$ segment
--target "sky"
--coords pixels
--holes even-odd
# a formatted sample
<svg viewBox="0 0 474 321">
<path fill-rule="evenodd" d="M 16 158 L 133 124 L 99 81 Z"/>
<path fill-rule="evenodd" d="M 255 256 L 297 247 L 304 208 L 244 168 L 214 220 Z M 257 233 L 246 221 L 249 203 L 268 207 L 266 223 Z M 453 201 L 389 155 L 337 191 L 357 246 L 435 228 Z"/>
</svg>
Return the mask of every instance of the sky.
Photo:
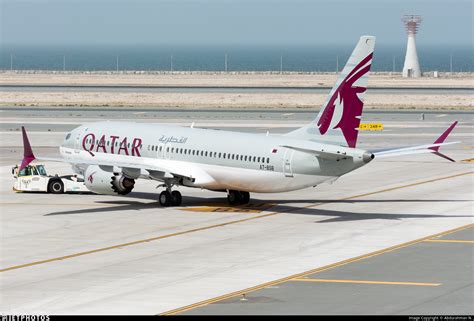
<svg viewBox="0 0 474 321">
<path fill-rule="evenodd" d="M 406 35 L 401 20 L 403 14 L 418 14 L 424 17 L 416 40 L 426 45 L 460 45 L 473 46 L 473 0 L 312 0 L 120 0 L 0 0 L 0 45 L 64 46 L 79 45 L 125 45 L 129 46 L 156 45 L 276 45 L 353 44 L 355 39 L 364 34 L 376 35 L 379 44 L 392 45 L 406 44 Z"/>
</svg>

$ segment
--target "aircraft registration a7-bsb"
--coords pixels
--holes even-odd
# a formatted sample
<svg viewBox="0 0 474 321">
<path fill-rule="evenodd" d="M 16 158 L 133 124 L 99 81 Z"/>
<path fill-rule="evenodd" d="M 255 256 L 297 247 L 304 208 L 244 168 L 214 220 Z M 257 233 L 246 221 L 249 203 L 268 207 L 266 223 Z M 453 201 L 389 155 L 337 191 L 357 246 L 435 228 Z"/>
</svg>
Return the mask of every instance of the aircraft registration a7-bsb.
<svg viewBox="0 0 474 321">
<path fill-rule="evenodd" d="M 171 188 L 178 186 L 196 187 L 209 190 L 227 192 L 228 202 L 232 205 L 249 203 L 249 192 L 268 193 L 291 191 L 318 185 L 326 181 L 332 181 L 345 174 L 366 165 L 374 158 L 431 152 L 446 159 L 453 160 L 439 152 L 440 146 L 454 143 L 443 143 L 457 123 L 453 123 L 433 144 L 385 150 L 369 151 L 356 148 L 358 130 L 363 109 L 363 103 L 373 56 L 375 37 L 362 35 L 321 110 L 314 121 L 303 127 L 283 135 L 275 136 L 260 134 L 243 133 L 143 123 L 106 121 L 82 125 L 68 133 L 60 149 L 61 159 L 34 156 L 26 132 L 23 127 L 24 158 L 20 170 L 35 159 L 70 163 L 76 173 L 84 176 L 86 187 L 91 191 L 102 194 L 129 194 L 138 178 L 160 181 L 164 189 L 159 196 L 161 206 L 176 206 L 181 204 L 182 198 L 180 192 Z"/>
</svg>

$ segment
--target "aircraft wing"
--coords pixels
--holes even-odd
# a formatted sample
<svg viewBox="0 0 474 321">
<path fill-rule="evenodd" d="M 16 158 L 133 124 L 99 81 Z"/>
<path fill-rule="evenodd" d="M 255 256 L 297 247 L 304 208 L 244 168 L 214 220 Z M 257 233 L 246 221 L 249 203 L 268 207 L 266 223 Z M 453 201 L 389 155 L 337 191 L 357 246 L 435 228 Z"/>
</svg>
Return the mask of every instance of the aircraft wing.
<svg viewBox="0 0 474 321">
<path fill-rule="evenodd" d="M 196 184 L 206 184 L 214 181 L 214 179 L 205 171 L 199 167 L 191 164 L 166 160 L 147 159 L 148 160 L 143 159 L 144 163 L 142 164 L 137 164 L 136 162 L 126 161 L 108 161 L 103 159 L 75 160 L 60 158 L 39 157 L 35 159 L 46 161 L 62 162 L 79 165 L 96 165 L 102 167 L 119 167 L 126 171 L 129 170 L 145 170 L 149 172 L 153 179 L 160 180 L 173 177 L 185 178 Z"/>
<path fill-rule="evenodd" d="M 397 148 L 390 149 L 374 150 L 370 151 L 375 155 L 375 158 L 381 158 L 398 156 L 415 154 L 428 153 L 432 153 L 436 155 L 444 158 L 450 161 L 455 162 L 453 159 L 439 152 L 440 147 L 443 146 L 460 143 L 461 142 L 455 142 L 443 143 L 457 124 L 458 122 L 456 121 L 447 129 L 443 133 L 434 143 L 422 145 Z"/>
</svg>

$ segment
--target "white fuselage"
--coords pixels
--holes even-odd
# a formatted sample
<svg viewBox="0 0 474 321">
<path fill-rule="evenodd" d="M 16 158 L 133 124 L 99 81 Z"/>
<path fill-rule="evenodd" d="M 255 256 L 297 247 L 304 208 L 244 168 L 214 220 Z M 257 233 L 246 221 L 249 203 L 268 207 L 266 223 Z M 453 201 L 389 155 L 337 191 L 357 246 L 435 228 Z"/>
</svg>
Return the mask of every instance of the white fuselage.
<svg viewBox="0 0 474 321">
<path fill-rule="evenodd" d="M 315 154 L 281 146 L 295 146 L 309 142 L 281 136 L 272 136 L 207 129 L 189 128 L 157 124 L 108 121 L 83 125 L 70 132 L 59 150 L 65 159 L 77 160 L 90 160 L 111 162 L 124 169 L 123 174 L 143 178 L 162 180 L 170 174 L 145 169 L 148 168 L 169 168 L 172 175 L 174 169 L 179 172 L 188 173 L 196 179 L 184 181 L 183 185 L 214 190 L 236 190 L 252 192 L 281 192 L 295 190 L 317 185 L 328 180 L 333 180 L 342 175 L 366 164 L 362 156 L 366 151 L 356 149 L 310 142 L 322 151 L 336 148 L 349 157 L 336 160 L 323 158 Z M 126 172 L 127 164 L 133 164 L 141 167 L 139 173 Z M 82 174 L 87 165 L 74 167 Z"/>
</svg>

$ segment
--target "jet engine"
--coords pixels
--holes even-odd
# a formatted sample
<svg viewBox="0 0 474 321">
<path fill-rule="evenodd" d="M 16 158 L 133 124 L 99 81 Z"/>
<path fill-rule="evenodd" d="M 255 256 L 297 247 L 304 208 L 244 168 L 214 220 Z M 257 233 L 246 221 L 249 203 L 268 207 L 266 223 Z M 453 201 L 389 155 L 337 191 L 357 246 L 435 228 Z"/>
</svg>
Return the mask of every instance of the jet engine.
<svg viewBox="0 0 474 321">
<path fill-rule="evenodd" d="M 109 171 L 104 170 L 100 167 L 96 165 L 92 165 L 87 167 L 84 177 L 85 184 L 88 189 L 96 193 L 101 194 L 115 195 L 117 194 L 121 195 L 125 195 L 131 192 L 134 188 L 135 180 L 131 178 L 125 176 L 121 173 L 114 172 L 113 170 Z"/>
</svg>

